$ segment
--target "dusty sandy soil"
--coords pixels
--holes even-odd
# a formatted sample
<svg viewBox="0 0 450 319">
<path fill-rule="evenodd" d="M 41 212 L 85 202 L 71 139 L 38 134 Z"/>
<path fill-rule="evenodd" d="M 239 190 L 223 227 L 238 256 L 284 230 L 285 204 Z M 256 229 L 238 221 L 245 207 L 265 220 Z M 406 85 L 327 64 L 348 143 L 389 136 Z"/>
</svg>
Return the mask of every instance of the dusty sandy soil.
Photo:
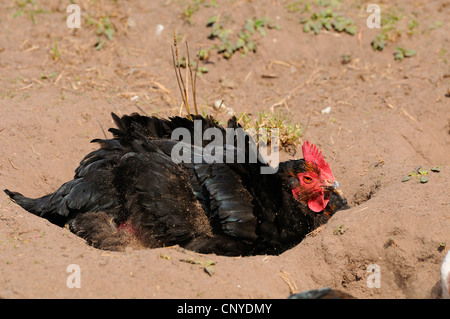
<svg viewBox="0 0 450 319">
<path fill-rule="evenodd" d="M 266 37 L 255 34 L 258 51 L 244 56 L 236 52 L 228 61 L 212 49 L 207 66 L 209 72 L 197 78 L 198 103 L 210 114 L 214 114 L 213 103 L 220 98 L 237 113 L 280 110 L 301 124 L 311 120 L 304 137 L 321 147 L 351 204 L 351 209 L 337 213 L 329 222 L 294 248 L 278 256 L 260 256 L 237 258 L 198 254 L 175 247 L 147 250 L 128 250 L 122 253 L 96 250 L 67 230 L 27 213 L 0 193 L 0 298 L 285 298 L 292 292 L 327 286 L 339 289 L 360 298 L 440 298 L 439 267 L 450 244 L 449 182 L 450 178 L 449 27 L 450 3 L 446 1 L 381 1 L 382 16 L 397 11 L 396 33 L 382 51 L 373 51 L 370 44 L 380 30 L 366 28 L 366 2 L 349 1 L 335 9 L 352 18 L 358 28 L 355 35 L 322 30 L 318 35 L 304 33 L 300 18 L 312 14 L 304 11 L 302 1 L 216 1 L 152 1 L 74 1 L 81 6 L 81 29 L 71 30 L 66 25 L 68 1 L 6 1 L 0 3 L 0 186 L 36 197 L 49 193 L 71 178 L 81 158 L 96 147 L 88 142 L 101 136 L 112 124 L 110 113 L 126 114 L 137 111 L 163 116 L 178 115 L 181 101 L 171 63 L 170 47 L 175 31 L 190 44 L 191 50 L 210 47 L 221 41 L 208 39 L 207 18 L 221 14 L 234 34 L 241 29 L 246 19 L 269 17 L 278 28 L 266 29 Z M 108 16 L 115 31 L 110 42 L 104 34 L 98 36 L 94 25 L 88 25 L 88 20 L 101 21 Z M 81 271 L 81 288 L 67 288 L 69 264 L 78 264 Z M 428 169 L 428 183 L 420 183 L 417 175 L 405 183 L 401 180 L 418 166 Z M 396 62 L 393 55 L 397 46 L 416 50 L 415 56 Z M 369 265 L 379 265 L 381 287 L 370 287 Z M 207 261 L 214 261 L 214 272 L 211 276 L 203 270 Z M 160 33 L 156 32 L 158 23 L 165 27 Z M 332 107 L 329 114 L 321 114 L 326 107 Z M 440 166 L 440 172 L 429 171 L 434 166 Z M 343 62 L 343 55 L 350 55 L 350 61 Z M 189 4 L 193 14 L 187 19 Z M 103 43 L 98 51 L 99 38 Z"/>
</svg>

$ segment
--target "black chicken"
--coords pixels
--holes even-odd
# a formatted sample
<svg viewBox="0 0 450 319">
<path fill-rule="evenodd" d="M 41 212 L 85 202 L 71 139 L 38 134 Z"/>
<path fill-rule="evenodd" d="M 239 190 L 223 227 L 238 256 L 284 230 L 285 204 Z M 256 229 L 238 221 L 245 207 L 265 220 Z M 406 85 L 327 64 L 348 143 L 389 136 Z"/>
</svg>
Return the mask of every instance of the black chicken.
<svg viewBox="0 0 450 319">
<path fill-rule="evenodd" d="M 12 200 L 28 211 L 61 226 L 68 224 L 70 230 L 98 248 L 110 250 L 121 250 L 132 243 L 151 248 L 177 244 L 188 249 L 204 253 L 231 255 L 279 254 L 297 244 L 311 231 L 324 223 L 339 209 L 347 208 L 347 203 L 332 173 L 321 152 L 307 141 L 302 147 L 304 159 L 280 163 L 278 171 L 273 174 L 261 174 L 260 168 L 269 166 L 256 149 L 251 138 L 245 137 L 245 160 L 237 161 L 238 143 L 235 135 L 232 141 L 215 141 L 216 151 L 221 150 L 224 158 L 231 153 L 235 160 L 231 163 L 211 163 L 201 157 L 202 151 L 211 141 L 203 139 L 201 147 L 195 145 L 194 138 L 189 142 L 171 139 L 172 133 L 176 128 L 185 128 L 194 135 L 194 120 L 200 120 L 202 132 L 209 128 L 216 128 L 225 134 L 226 129 L 218 124 L 210 117 L 192 116 L 192 119 L 177 117 L 163 119 L 135 114 L 121 117 L 112 114 L 117 127 L 109 130 L 115 137 L 111 139 L 94 139 L 101 147 L 85 156 L 76 170 L 74 179 L 64 184 L 53 193 L 36 199 L 30 199 L 16 192 L 5 190 Z M 173 148 L 179 143 L 185 143 L 200 160 L 177 163 L 171 157 Z M 233 117 L 228 122 L 228 128 L 237 129 L 241 127 Z M 251 155 L 256 156 L 257 161 L 250 161 Z"/>
</svg>

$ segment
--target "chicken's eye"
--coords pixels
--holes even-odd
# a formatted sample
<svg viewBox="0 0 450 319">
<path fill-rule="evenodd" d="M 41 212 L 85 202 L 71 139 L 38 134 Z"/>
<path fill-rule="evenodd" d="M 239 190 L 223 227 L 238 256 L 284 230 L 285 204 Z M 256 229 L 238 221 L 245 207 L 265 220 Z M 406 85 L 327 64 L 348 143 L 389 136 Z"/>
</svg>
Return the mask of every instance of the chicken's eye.
<svg viewBox="0 0 450 319">
<path fill-rule="evenodd" d="M 303 179 L 304 182 L 308 184 L 312 182 L 312 178 L 308 176 L 304 176 Z"/>
</svg>

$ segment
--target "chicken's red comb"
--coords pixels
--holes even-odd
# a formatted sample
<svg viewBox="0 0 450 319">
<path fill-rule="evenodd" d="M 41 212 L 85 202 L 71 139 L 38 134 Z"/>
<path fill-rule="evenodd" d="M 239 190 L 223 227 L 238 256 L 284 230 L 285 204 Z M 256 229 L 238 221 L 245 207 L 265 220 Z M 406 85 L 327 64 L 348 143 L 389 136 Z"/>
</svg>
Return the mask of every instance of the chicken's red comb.
<svg viewBox="0 0 450 319">
<path fill-rule="evenodd" d="M 322 153 L 314 144 L 310 144 L 309 141 L 305 141 L 307 142 L 303 143 L 302 148 L 303 156 L 305 160 L 311 163 L 315 163 L 321 172 L 322 177 L 327 180 L 334 181 L 334 177 L 332 173 L 331 169 L 328 163 L 326 162 Z"/>
</svg>

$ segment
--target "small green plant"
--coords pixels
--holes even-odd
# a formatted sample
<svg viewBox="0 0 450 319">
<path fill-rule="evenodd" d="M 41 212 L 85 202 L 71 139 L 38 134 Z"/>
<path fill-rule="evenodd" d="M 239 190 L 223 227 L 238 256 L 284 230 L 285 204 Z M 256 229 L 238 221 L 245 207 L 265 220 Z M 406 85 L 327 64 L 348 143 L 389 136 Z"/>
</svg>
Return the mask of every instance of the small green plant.
<svg viewBox="0 0 450 319">
<path fill-rule="evenodd" d="M 185 17 L 189 24 L 191 24 L 193 23 L 192 19 L 192 15 L 200 9 L 200 1 L 196 0 L 189 4 L 188 3 L 188 7 L 183 11 L 184 18 Z"/>
<path fill-rule="evenodd" d="M 260 128 L 267 129 L 275 128 L 279 129 L 279 137 L 280 145 L 284 147 L 301 143 L 301 137 L 303 136 L 304 128 L 302 124 L 295 124 L 290 120 L 288 119 L 288 115 L 283 116 L 280 110 L 278 113 L 266 112 L 264 110 L 252 116 L 246 113 L 240 114 L 239 121 L 245 130 L 254 129 L 258 133 Z M 267 144 L 271 142 L 267 135 L 266 137 L 262 136 L 262 142 Z"/>
<path fill-rule="evenodd" d="M 61 54 L 58 49 L 57 42 L 55 38 L 54 43 L 54 44 L 53 48 L 51 52 L 51 56 L 54 61 L 58 60 Z"/>
<path fill-rule="evenodd" d="M 17 9 L 14 13 L 12 17 L 15 18 L 21 16 L 25 14 L 29 15 L 33 23 L 33 24 L 37 24 L 36 14 L 40 14 L 45 13 L 50 13 L 44 9 L 38 8 L 35 0 L 16 0 L 15 3 L 17 7 Z"/>
<path fill-rule="evenodd" d="M 419 23 L 416 18 L 416 14 L 414 12 L 410 14 L 401 14 L 399 10 L 393 7 L 384 9 L 385 14 L 381 15 L 381 28 L 380 32 L 374 39 L 371 43 L 372 49 L 375 51 L 382 51 L 388 42 L 394 42 L 405 32 L 410 36 L 417 33 L 417 30 L 419 26 Z M 406 52 L 400 48 L 395 54 L 395 60 L 402 60 L 406 57 L 413 56 L 412 50 L 405 50 L 409 52 Z M 409 18 L 408 22 L 404 21 L 402 28 L 399 26 L 405 17 Z"/>
<path fill-rule="evenodd" d="M 311 6 L 315 4 L 318 5 L 322 6 L 326 6 L 335 5 L 337 1 L 333 0 L 332 2 L 334 3 L 318 3 L 322 1 L 315 1 L 315 3 L 303 0 L 292 0 L 292 2 L 286 4 L 285 7 L 286 8 L 288 12 L 293 13 L 300 12 L 310 12 L 311 10 Z"/>
<path fill-rule="evenodd" d="M 161 253 L 160 256 L 160 258 L 168 260 L 171 260 L 171 257 L 167 254 L 163 253 L 165 254 Z"/>
<path fill-rule="evenodd" d="M 257 48 L 254 38 L 254 35 L 257 31 L 263 38 L 266 34 L 265 28 L 271 29 L 280 27 L 272 25 L 269 18 L 261 18 L 247 19 L 244 26 L 237 34 L 237 40 L 233 40 L 233 33 L 231 29 L 227 29 L 224 27 L 224 23 L 220 16 L 213 16 L 207 21 L 207 26 L 212 28 L 208 36 L 209 39 L 213 39 L 217 38 L 220 40 L 220 44 L 213 46 L 212 49 L 216 49 L 218 53 L 222 54 L 224 58 L 229 59 L 236 52 L 240 52 L 244 56 L 250 52 L 256 52 Z"/>
<path fill-rule="evenodd" d="M 320 30 L 325 29 L 329 31 L 333 29 L 338 32 L 345 32 L 351 35 L 354 35 L 358 29 L 354 23 L 353 19 L 345 17 L 341 14 L 333 12 L 331 8 L 326 9 L 320 10 L 320 12 L 314 13 L 308 18 L 304 18 L 299 21 L 303 24 L 303 31 L 306 33 L 313 31 L 314 34 L 318 34 Z"/>
<path fill-rule="evenodd" d="M 301 3 L 298 1 L 294 1 L 290 3 L 289 3 L 285 6 L 288 11 L 292 13 L 297 12 L 301 10 L 300 5 L 301 7 Z"/>
<path fill-rule="evenodd" d="M 203 61 L 207 61 L 209 58 L 210 52 L 209 48 L 208 50 L 202 49 L 200 49 L 197 56 L 198 56 L 199 59 Z"/>
<path fill-rule="evenodd" d="M 342 64 L 344 65 L 350 63 L 352 61 L 352 57 L 351 54 L 345 54 L 342 56 L 341 63 Z"/>
<path fill-rule="evenodd" d="M 416 51 L 412 49 L 405 49 L 401 47 L 397 47 L 395 52 L 394 55 L 395 60 L 400 61 L 401 61 L 405 58 L 411 57 L 415 55 L 416 53 Z"/>
<path fill-rule="evenodd" d="M 212 49 L 217 49 L 218 53 L 220 53 L 227 59 L 231 57 L 235 50 L 234 46 L 232 42 L 229 37 L 232 32 L 230 29 L 225 29 L 224 25 L 220 16 L 214 16 L 210 17 L 207 23 L 207 27 L 211 27 L 211 31 L 208 36 L 209 39 L 213 39 L 217 38 L 220 40 L 220 44 L 212 47 Z"/>
<path fill-rule="evenodd" d="M 217 5 L 216 0 L 213 0 L 209 3 L 204 0 L 193 0 L 183 12 L 183 14 L 189 24 L 193 23 L 192 17 L 194 13 L 198 12 L 200 10 L 200 6 L 203 5 L 204 7 L 208 7 L 212 6 L 217 7 Z"/>
<path fill-rule="evenodd" d="M 201 75 L 209 72 L 209 69 L 207 67 L 203 66 L 198 66 L 197 68 L 197 61 L 192 61 L 191 60 L 190 65 L 192 69 L 197 71 L 197 75 Z M 187 66 L 187 64 L 186 57 L 181 57 L 178 62 L 178 65 L 182 68 L 186 68 Z"/>
<path fill-rule="evenodd" d="M 379 34 L 375 37 L 375 38 L 371 43 L 372 48 L 376 51 L 376 50 L 381 51 L 383 50 L 386 44 L 386 36 L 383 32 Z"/>
<path fill-rule="evenodd" d="M 413 17 L 411 17 L 408 24 L 408 35 L 412 36 L 411 35 L 416 33 L 418 32 L 414 29 L 417 29 L 419 25 L 418 21 Z"/>
<path fill-rule="evenodd" d="M 422 183 L 427 183 L 429 179 L 429 174 L 428 170 L 419 166 L 414 169 L 414 171 L 410 173 L 406 176 L 402 178 L 402 182 L 406 182 L 410 180 L 414 177 L 418 178 L 421 184 Z M 429 169 L 431 172 L 438 173 L 441 171 L 441 167 L 437 166 L 434 166 Z"/>
<path fill-rule="evenodd" d="M 98 19 L 96 19 L 89 14 L 88 14 L 86 18 L 86 22 L 88 26 L 94 26 L 97 34 L 98 38 L 96 46 L 95 46 L 97 50 L 101 49 L 104 43 L 100 36 L 104 35 L 110 42 L 113 38 L 113 36 L 115 32 L 115 29 L 109 17 L 102 17 Z"/>
<path fill-rule="evenodd" d="M 339 224 L 339 226 L 338 224 L 334 230 L 333 229 L 333 234 L 336 235 L 343 235 L 345 233 L 346 229 L 344 229 L 344 225 L 343 224 Z"/>
</svg>

